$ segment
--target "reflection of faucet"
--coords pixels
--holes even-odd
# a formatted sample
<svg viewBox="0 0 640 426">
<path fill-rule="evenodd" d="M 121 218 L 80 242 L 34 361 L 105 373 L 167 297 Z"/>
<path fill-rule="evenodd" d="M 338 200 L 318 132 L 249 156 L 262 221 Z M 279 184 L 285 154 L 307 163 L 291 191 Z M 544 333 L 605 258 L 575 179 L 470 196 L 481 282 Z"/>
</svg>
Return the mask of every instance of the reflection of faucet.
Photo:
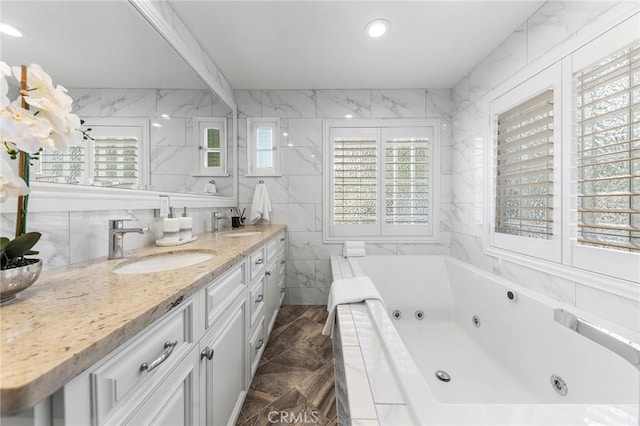
<svg viewBox="0 0 640 426">
<path fill-rule="evenodd" d="M 210 232 L 218 232 L 219 230 L 219 220 L 222 219 L 219 212 L 215 211 L 217 212 L 212 212 L 211 216 L 212 218 L 212 231 Z"/>
<path fill-rule="evenodd" d="M 117 220 L 109 220 L 109 244 L 108 259 L 118 259 L 123 258 L 123 244 L 124 234 L 131 232 L 136 232 L 142 234 L 146 233 L 149 229 L 147 227 L 137 228 L 123 228 L 123 222 L 126 220 L 121 219 Z"/>
</svg>

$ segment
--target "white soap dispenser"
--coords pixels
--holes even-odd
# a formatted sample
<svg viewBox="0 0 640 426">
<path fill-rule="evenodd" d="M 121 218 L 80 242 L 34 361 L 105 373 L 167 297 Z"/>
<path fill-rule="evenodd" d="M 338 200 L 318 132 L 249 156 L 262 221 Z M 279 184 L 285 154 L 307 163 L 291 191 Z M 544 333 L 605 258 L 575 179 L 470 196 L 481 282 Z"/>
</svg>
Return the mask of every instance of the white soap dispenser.
<svg viewBox="0 0 640 426">
<path fill-rule="evenodd" d="M 192 218 L 188 215 L 187 211 L 187 207 L 184 207 L 182 215 L 179 219 L 179 224 L 180 239 L 181 241 L 188 240 L 192 239 L 193 235 L 192 234 Z"/>
<path fill-rule="evenodd" d="M 174 218 L 174 214 L 173 207 L 170 207 L 169 217 L 163 219 L 163 239 L 165 243 L 179 242 L 180 238 L 180 218 Z"/>
</svg>

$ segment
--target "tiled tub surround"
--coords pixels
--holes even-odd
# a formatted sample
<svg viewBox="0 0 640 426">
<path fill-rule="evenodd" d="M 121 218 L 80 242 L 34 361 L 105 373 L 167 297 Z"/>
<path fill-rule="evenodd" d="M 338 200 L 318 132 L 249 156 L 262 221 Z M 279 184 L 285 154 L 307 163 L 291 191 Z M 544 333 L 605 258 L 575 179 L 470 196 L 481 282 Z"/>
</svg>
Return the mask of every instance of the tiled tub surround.
<svg viewBox="0 0 640 426">
<path fill-rule="evenodd" d="M 332 271 L 335 279 L 357 275 L 369 275 L 384 299 L 384 306 L 378 301 L 338 306 L 337 332 L 334 338 L 339 422 L 350 421 L 354 424 L 438 424 L 502 424 L 550 424 L 573 425 L 588 423 L 636 425 L 640 419 L 639 388 L 640 372 L 619 356 L 554 321 L 554 308 L 562 308 L 636 342 L 640 341 L 640 334 L 609 322 L 446 256 L 369 256 L 362 258 L 332 257 Z M 551 374 L 560 375 L 566 382 L 569 391 L 566 396 L 557 395 L 550 382 Z M 442 369 L 452 375 L 449 383 L 440 382 L 433 373 Z M 402 311 L 401 320 L 390 319 L 393 310 Z M 415 319 L 414 313 L 418 308 L 424 312 L 424 320 Z M 507 299 L 508 289 L 518 295 L 515 302 Z M 474 327 L 472 315 L 480 317 L 480 327 Z"/>
<path fill-rule="evenodd" d="M 375 254 L 450 254 L 451 228 L 451 164 L 450 125 L 451 89 L 404 89 L 400 90 L 234 90 L 234 99 L 238 106 L 239 162 L 239 206 L 249 208 L 256 184 L 262 178 L 268 189 L 273 208 L 272 217 L 276 222 L 288 223 L 287 293 L 286 304 L 326 304 L 330 282 L 330 256 L 342 254 L 341 244 L 326 244 L 322 242 L 322 228 L 323 202 L 322 185 L 324 169 L 322 163 L 323 138 L 322 131 L 324 119 L 344 119 L 346 114 L 350 114 L 356 119 L 433 118 L 441 120 L 440 191 L 440 232 L 441 240 L 439 244 L 367 244 L 367 252 Z M 281 121 L 280 149 L 281 161 L 281 177 L 247 177 L 247 151 L 246 122 L 248 117 L 279 117 Z"/>
<path fill-rule="evenodd" d="M 285 229 L 284 224 L 245 228 L 262 231 L 259 235 L 240 238 L 229 238 L 221 234 L 200 234 L 196 242 L 177 247 L 149 247 L 125 252 L 125 259 L 114 260 L 96 259 L 44 272 L 34 285 L 19 295 L 17 301 L 2 307 L 0 357 L 2 361 L 0 399 L 3 413 L 31 406 L 49 395 L 169 311 L 175 301 L 181 297 L 185 299 L 241 261 L 258 246 Z M 216 254 L 213 259 L 191 266 L 157 273 L 118 275 L 113 272 L 117 267 L 136 258 L 180 250 L 205 250 Z"/>
<path fill-rule="evenodd" d="M 484 236 L 484 216 L 488 201 L 483 196 L 485 178 L 484 157 L 487 140 L 489 94 L 507 79 L 528 67 L 555 62 L 563 56 L 559 52 L 580 37 L 590 38 L 622 21 L 638 9 L 638 2 L 610 1 L 578 2 L 566 1 L 552 1 L 545 4 L 493 52 L 485 58 L 461 81 L 452 90 L 451 228 L 452 234 L 451 255 L 457 258 L 549 296 L 555 299 L 588 311 L 624 326 L 640 331 L 640 286 L 635 286 L 635 291 L 615 292 L 587 285 L 583 282 L 551 274 L 540 268 L 533 268 L 488 256 L 483 252 L 487 242 Z"/>
</svg>

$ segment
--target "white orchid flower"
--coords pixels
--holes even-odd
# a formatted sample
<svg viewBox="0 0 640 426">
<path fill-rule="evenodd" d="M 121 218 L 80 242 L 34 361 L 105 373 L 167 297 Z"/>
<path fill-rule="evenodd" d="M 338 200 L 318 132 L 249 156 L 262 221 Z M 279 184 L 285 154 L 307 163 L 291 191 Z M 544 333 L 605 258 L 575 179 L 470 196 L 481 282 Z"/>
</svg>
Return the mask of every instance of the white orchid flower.
<svg viewBox="0 0 640 426">
<path fill-rule="evenodd" d="M 0 159 L 0 202 L 3 202 L 11 196 L 19 196 L 28 194 L 29 188 L 23 179 L 15 174 L 11 167 L 4 159 Z"/>
<path fill-rule="evenodd" d="M 53 147 L 54 143 L 51 137 L 53 128 L 49 120 L 43 117 L 37 116 L 30 111 L 15 105 L 9 105 L 0 111 L 0 141 L 14 144 L 17 149 L 29 153 L 34 154 L 38 152 L 41 147 Z"/>
<path fill-rule="evenodd" d="M 11 67 L 5 63 L 0 61 L 0 108 L 4 108 L 10 104 L 10 101 L 7 95 L 9 87 L 7 80 L 7 76 L 11 76 Z"/>
</svg>

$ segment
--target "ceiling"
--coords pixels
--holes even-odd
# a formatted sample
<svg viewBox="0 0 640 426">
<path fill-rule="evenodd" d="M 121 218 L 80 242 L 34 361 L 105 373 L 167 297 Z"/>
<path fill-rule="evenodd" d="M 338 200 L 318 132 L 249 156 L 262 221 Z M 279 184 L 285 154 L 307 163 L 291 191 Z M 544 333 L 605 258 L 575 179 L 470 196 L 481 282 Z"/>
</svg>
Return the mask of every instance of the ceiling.
<svg viewBox="0 0 640 426">
<path fill-rule="evenodd" d="M 0 16 L 2 20 L 15 26 L 24 32 L 24 37 L 14 38 L 3 35 L 0 39 L 0 59 L 11 65 L 38 63 L 54 79 L 54 83 L 73 88 L 208 88 L 200 78 L 128 1 L 52 1 L 0 0 Z"/>
<path fill-rule="evenodd" d="M 450 88 L 460 81 L 476 65 L 531 16 L 545 1 L 512 0 L 508 1 L 283 1 L 217 1 L 171 0 L 171 4 L 235 89 L 303 89 L 423 88 Z M 392 24 L 387 34 L 379 39 L 371 39 L 362 31 L 366 24 L 375 18 L 385 18 Z"/>
</svg>

